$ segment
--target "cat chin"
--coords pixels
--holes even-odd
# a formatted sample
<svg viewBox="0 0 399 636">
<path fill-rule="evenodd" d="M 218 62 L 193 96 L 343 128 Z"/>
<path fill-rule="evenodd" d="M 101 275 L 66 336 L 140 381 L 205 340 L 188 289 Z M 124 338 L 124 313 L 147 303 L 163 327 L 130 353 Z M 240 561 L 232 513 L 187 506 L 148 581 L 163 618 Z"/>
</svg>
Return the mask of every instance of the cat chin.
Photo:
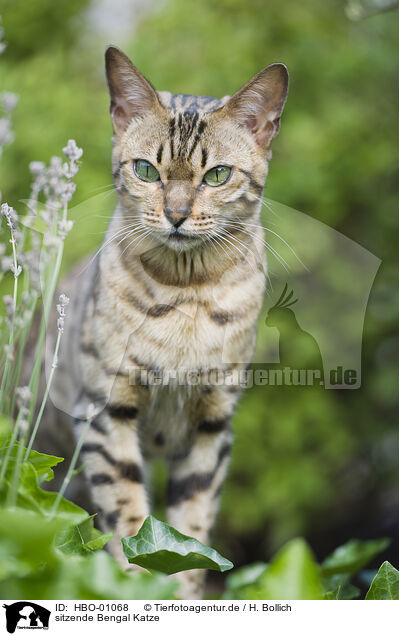
<svg viewBox="0 0 399 636">
<path fill-rule="evenodd" d="M 178 235 L 169 235 L 160 237 L 161 243 L 176 252 L 188 251 L 197 247 L 201 242 L 201 237 Z"/>
</svg>

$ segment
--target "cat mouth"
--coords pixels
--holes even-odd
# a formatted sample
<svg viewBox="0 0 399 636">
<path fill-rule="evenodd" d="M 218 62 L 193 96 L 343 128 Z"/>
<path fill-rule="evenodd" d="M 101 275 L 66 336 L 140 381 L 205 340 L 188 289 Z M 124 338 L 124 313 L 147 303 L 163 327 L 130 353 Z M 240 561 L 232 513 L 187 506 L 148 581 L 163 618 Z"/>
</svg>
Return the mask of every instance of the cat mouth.
<svg viewBox="0 0 399 636">
<path fill-rule="evenodd" d="M 170 231 L 167 235 L 164 235 L 162 242 L 167 243 L 173 249 L 177 249 L 182 250 L 189 249 L 196 244 L 201 240 L 198 236 L 191 234 L 183 233 L 176 229 Z"/>
<path fill-rule="evenodd" d="M 176 230 L 169 232 L 168 238 L 169 240 L 177 242 L 185 241 L 189 240 L 193 240 L 193 238 L 196 238 L 190 235 L 181 233 L 177 230 Z"/>
</svg>

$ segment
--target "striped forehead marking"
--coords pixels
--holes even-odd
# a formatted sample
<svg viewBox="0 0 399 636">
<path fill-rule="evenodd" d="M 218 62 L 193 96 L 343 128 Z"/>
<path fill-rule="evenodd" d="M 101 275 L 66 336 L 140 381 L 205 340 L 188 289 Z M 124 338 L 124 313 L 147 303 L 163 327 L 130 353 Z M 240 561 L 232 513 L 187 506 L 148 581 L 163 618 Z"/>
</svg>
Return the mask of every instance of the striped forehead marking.
<svg viewBox="0 0 399 636">
<path fill-rule="evenodd" d="M 159 92 L 158 95 L 162 104 L 171 111 L 169 123 L 169 137 L 170 157 L 173 161 L 176 158 L 184 158 L 189 162 L 196 148 L 207 125 L 207 123 L 203 116 L 221 108 L 229 98 L 227 96 L 220 100 L 214 97 L 179 94 L 173 94 L 166 92 Z M 165 144 L 161 144 L 158 150 L 157 157 L 158 163 L 161 163 Z M 202 159 L 201 163 L 203 168 L 206 162 L 207 150 L 202 148 Z"/>
</svg>

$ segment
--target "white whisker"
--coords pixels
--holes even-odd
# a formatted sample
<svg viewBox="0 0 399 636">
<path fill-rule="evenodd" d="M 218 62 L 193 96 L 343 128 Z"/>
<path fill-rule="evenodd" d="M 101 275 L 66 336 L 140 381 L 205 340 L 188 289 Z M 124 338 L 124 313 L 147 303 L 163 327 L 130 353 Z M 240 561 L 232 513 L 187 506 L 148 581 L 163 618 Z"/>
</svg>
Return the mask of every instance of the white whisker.
<svg viewBox="0 0 399 636">
<path fill-rule="evenodd" d="M 250 266 L 254 273 L 256 273 L 256 269 L 254 269 L 252 264 L 246 254 L 240 250 L 240 248 L 229 240 L 226 236 L 225 232 L 222 233 L 218 233 L 217 236 L 231 245 L 234 249 L 241 254 L 243 258 Z M 231 238 L 236 238 L 231 235 L 230 234 Z M 256 259 L 251 251 L 252 256 Z M 247 250 L 248 252 L 248 247 Z"/>
<path fill-rule="evenodd" d="M 266 227 L 261 224 L 257 224 L 245 223 L 245 221 L 228 220 L 228 224 L 236 224 L 237 227 L 241 228 L 252 227 L 261 228 L 267 232 L 269 232 L 274 235 L 282 241 L 288 248 L 300 264 L 308 271 L 309 271 L 306 265 L 302 261 L 291 246 L 276 232 L 267 227 Z M 269 248 L 271 247 L 269 244 Z"/>
<path fill-rule="evenodd" d="M 281 256 L 277 250 L 273 247 L 263 238 L 259 236 L 255 233 L 251 232 L 241 225 L 240 224 L 236 224 L 233 222 L 229 224 L 238 229 L 242 232 L 260 241 L 265 247 L 268 250 L 275 256 L 278 261 L 287 272 L 291 269 L 290 268 L 286 260 Z M 260 229 L 261 226 L 258 225 L 257 227 Z"/>
<path fill-rule="evenodd" d="M 152 229 L 147 229 L 145 230 L 144 230 L 142 235 L 136 236 L 126 247 L 121 254 L 121 258 L 125 252 L 136 240 L 140 238 L 141 240 L 135 246 L 136 249 L 144 239 L 151 234 L 152 234 Z"/>
<path fill-rule="evenodd" d="M 215 248 L 215 245 L 213 245 L 213 241 L 222 249 L 225 254 L 231 261 L 234 265 L 234 260 L 231 255 L 227 252 L 222 243 L 215 235 L 212 235 L 210 239 L 212 243 L 212 244 Z"/>
<path fill-rule="evenodd" d="M 126 228 L 122 228 L 124 229 L 119 229 L 113 236 L 102 244 L 102 245 L 93 256 L 87 264 L 81 271 L 80 274 L 82 274 L 92 263 L 107 246 L 111 243 L 122 233 L 127 231 Z"/>
<path fill-rule="evenodd" d="M 112 184 L 107 184 L 107 185 L 96 188 L 93 189 L 88 192 L 93 192 L 101 190 L 105 190 L 106 188 L 110 188 L 115 189 L 114 183 L 110 183 Z"/>
</svg>

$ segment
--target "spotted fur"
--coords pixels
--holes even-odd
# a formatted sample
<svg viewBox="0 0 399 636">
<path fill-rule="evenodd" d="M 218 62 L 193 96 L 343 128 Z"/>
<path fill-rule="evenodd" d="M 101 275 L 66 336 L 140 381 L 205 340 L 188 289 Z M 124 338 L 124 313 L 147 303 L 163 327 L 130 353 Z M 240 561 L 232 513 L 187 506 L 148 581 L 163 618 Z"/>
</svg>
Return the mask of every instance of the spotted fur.
<svg viewBox="0 0 399 636">
<path fill-rule="evenodd" d="M 232 442 L 231 418 L 241 391 L 237 381 L 238 372 L 249 364 L 254 349 L 257 320 L 265 288 L 266 260 L 259 211 L 270 155 L 270 141 L 277 133 L 287 90 L 287 73 L 283 64 L 267 67 L 231 98 L 215 98 L 157 92 L 122 53 L 111 46 L 105 55 L 114 129 L 113 174 L 119 202 L 107 232 L 103 246 L 77 296 L 79 329 L 74 328 L 67 354 L 72 358 L 77 390 L 74 407 L 76 436 L 80 436 L 88 403 L 93 402 L 98 409 L 82 448 L 82 458 L 102 528 L 115 532 L 109 549 L 124 564 L 119 538 L 135 534 L 150 511 L 146 473 L 146 461 L 159 455 L 169 464 L 168 521 L 182 532 L 207 543 L 217 510 L 219 494 L 226 475 Z M 202 571 L 183 573 L 182 597 L 193 598 L 201 595 Z M 225 184 L 214 188 L 204 184 L 204 173 L 218 165 L 231 166 L 231 176 Z M 156 183 L 141 182 L 134 170 L 134 159 L 145 159 L 158 169 L 160 178 Z M 234 381 L 208 384 L 207 379 L 210 372 L 228 372 Z M 153 380 L 165 372 L 180 373 L 180 378 L 171 377 L 166 385 Z M 194 385 L 189 378 L 200 378 Z"/>
</svg>

